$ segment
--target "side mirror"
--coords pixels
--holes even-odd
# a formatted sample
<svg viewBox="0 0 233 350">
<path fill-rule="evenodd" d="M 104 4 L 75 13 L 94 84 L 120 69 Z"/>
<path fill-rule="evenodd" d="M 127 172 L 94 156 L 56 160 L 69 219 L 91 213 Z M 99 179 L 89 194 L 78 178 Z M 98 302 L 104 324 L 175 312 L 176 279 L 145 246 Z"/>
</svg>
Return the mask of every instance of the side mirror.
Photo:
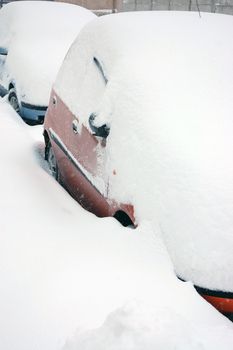
<svg viewBox="0 0 233 350">
<path fill-rule="evenodd" d="M 2 47 L 0 47 L 0 55 L 5 55 L 5 57 L 8 53 L 8 50 L 6 48 Z"/>
<path fill-rule="evenodd" d="M 92 113 L 89 118 L 89 124 L 92 131 L 94 135 L 99 137 L 106 138 L 109 134 L 110 130 L 108 126 L 105 124 L 99 127 L 98 127 L 94 125 L 94 121 L 96 117 L 96 114 L 94 113 Z"/>
</svg>

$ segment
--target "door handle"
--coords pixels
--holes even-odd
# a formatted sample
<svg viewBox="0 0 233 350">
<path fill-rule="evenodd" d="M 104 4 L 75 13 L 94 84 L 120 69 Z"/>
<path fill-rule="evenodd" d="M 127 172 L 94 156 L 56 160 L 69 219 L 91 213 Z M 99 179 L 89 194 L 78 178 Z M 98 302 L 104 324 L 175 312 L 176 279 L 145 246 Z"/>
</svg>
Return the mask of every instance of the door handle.
<svg viewBox="0 0 233 350">
<path fill-rule="evenodd" d="M 79 133 L 79 124 L 77 120 L 78 119 L 74 119 L 72 122 L 72 129 L 75 134 Z"/>
</svg>

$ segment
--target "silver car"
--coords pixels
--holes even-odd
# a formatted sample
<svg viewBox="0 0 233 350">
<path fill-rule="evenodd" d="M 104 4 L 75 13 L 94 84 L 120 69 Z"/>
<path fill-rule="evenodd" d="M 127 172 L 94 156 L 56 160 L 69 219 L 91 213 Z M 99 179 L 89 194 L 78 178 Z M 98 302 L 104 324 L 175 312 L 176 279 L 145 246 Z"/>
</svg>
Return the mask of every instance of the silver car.
<svg viewBox="0 0 233 350">
<path fill-rule="evenodd" d="M 43 123 L 45 113 L 48 105 L 51 87 L 55 79 L 58 70 L 63 60 L 65 55 L 74 39 L 85 24 L 96 17 L 92 12 L 76 5 L 43 1 L 20 1 L 7 4 L 0 11 L 0 96 L 8 95 L 9 102 L 22 118 L 31 123 Z"/>
</svg>

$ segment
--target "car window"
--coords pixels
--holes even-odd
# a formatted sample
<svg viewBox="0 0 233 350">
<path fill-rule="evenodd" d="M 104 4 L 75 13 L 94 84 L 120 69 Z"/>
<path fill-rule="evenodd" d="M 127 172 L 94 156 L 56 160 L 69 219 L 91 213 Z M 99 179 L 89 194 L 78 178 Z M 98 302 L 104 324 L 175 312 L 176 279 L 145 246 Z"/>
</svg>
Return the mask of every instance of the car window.
<svg viewBox="0 0 233 350">
<path fill-rule="evenodd" d="M 100 104 L 106 88 L 107 81 L 107 77 L 105 72 L 103 63 L 96 57 L 92 56 L 87 65 L 85 74 L 82 81 L 77 81 L 77 84 L 79 84 L 79 93 L 77 97 L 76 102 L 78 110 L 78 115 L 83 124 L 89 128 L 89 117 L 93 112 L 95 113 L 98 109 L 99 104 Z"/>
<path fill-rule="evenodd" d="M 103 65 L 97 57 L 93 57 L 88 67 L 84 81 L 82 91 L 82 96 L 79 101 L 80 106 L 83 113 L 83 124 L 89 127 L 89 116 L 94 112 L 96 112 L 104 94 L 106 88 L 107 80 L 106 75 L 104 71 Z"/>
<path fill-rule="evenodd" d="M 72 113 L 77 116 L 80 122 L 84 125 L 89 128 L 89 117 L 92 113 L 96 113 L 105 93 L 108 79 L 107 69 L 101 57 L 96 54 L 93 54 L 93 46 L 85 44 L 80 39 L 81 42 L 78 41 L 78 45 L 73 45 L 67 55 L 58 75 L 54 88 L 56 92 L 67 106 Z"/>
</svg>

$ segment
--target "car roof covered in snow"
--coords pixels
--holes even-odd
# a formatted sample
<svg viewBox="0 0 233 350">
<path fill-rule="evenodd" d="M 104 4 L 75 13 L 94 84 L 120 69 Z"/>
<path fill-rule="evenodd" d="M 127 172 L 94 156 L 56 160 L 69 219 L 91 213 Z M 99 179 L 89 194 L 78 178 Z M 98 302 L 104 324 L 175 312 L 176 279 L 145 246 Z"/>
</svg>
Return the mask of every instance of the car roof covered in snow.
<svg viewBox="0 0 233 350">
<path fill-rule="evenodd" d="M 205 75 L 201 76 L 207 67 L 209 72 L 219 70 L 222 66 L 231 65 L 231 55 L 233 48 L 232 36 L 233 30 L 233 17 L 226 15 L 192 12 L 164 11 L 148 11 L 146 12 L 138 12 L 114 14 L 101 17 L 90 23 L 81 31 L 68 53 L 58 76 L 55 86 L 56 90 L 73 112 L 79 112 L 75 108 L 77 98 L 84 82 L 83 76 L 88 64 L 92 64 L 93 58 L 97 58 L 106 77 L 110 78 L 117 65 L 122 64 L 117 73 L 123 77 L 130 68 L 138 75 L 140 70 L 144 70 L 140 76 L 148 74 L 153 78 L 158 72 L 153 69 L 157 66 L 160 72 L 168 67 L 172 74 L 177 69 L 191 75 L 191 68 L 195 75 L 200 72 L 200 84 L 203 76 L 204 83 L 207 83 Z M 147 65 L 151 65 L 149 70 Z"/>
<path fill-rule="evenodd" d="M 38 41 L 45 33 L 49 36 L 51 32 L 53 36 L 62 35 L 62 32 L 70 31 L 71 25 L 73 22 L 73 26 L 77 34 L 77 26 L 83 27 L 82 26 L 91 19 L 95 18 L 95 16 L 91 11 L 76 5 L 46 1 L 16 1 L 4 5 L 0 12 L 0 45 L 3 46 L 8 47 L 16 35 L 21 35 L 22 33 L 30 35 L 34 35 L 34 39 Z"/>
</svg>

